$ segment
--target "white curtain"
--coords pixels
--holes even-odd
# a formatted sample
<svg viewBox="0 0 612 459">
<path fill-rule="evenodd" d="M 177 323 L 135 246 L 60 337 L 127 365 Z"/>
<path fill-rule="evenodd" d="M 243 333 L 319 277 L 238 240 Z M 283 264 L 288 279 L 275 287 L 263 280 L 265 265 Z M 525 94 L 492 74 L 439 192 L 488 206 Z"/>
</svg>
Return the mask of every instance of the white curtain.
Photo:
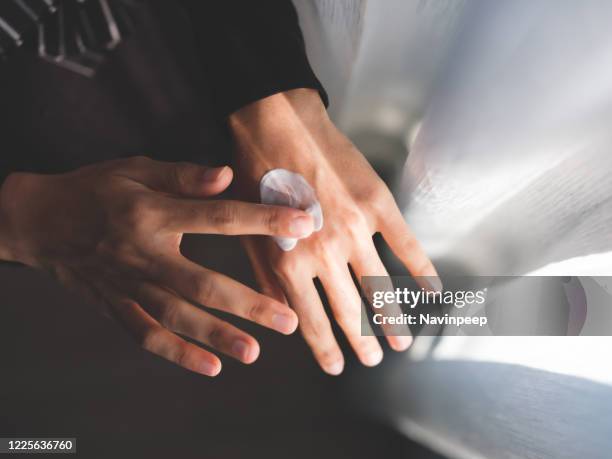
<svg viewBox="0 0 612 459">
<path fill-rule="evenodd" d="M 470 1 L 448 59 L 440 72 L 425 116 L 405 168 L 402 193 L 410 198 L 405 214 L 421 238 L 434 253 L 460 263 L 470 271 L 481 274 L 521 274 L 563 260 L 612 250 L 612 26 L 612 3 L 608 1 L 538 0 L 517 0 L 502 2 Z"/>
</svg>

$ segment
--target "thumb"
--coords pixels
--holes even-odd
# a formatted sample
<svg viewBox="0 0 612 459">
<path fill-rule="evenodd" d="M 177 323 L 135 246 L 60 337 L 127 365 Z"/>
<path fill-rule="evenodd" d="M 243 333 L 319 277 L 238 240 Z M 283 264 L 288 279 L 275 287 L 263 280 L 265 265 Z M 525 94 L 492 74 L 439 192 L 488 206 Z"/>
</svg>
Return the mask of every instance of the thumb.
<svg viewBox="0 0 612 459">
<path fill-rule="evenodd" d="M 167 163 L 162 174 L 160 187 L 163 191 L 182 196 L 198 198 L 219 194 L 227 188 L 233 179 L 233 173 L 231 168 L 227 166 L 212 168 L 184 162 Z"/>
</svg>

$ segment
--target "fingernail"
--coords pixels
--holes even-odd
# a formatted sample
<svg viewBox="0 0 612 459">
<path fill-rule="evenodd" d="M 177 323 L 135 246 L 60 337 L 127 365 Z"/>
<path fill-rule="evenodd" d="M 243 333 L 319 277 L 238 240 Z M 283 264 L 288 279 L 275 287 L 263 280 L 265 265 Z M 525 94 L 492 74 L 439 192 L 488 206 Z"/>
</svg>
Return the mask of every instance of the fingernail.
<svg viewBox="0 0 612 459">
<path fill-rule="evenodd" d="M 249 344 L 244 341 L 240 340 L 236 340 L 232 346 L 232 354 L 240 358 L 240 360 L 249 361 L 250 348 Z"/>
<path fill-rule="evenodd" d="M 227 166 L 222 167 L 213 168 L 209 168 L 204 172 L 203 176 L 203 181 L 213 182 L 219 179 L 225 172 L 227 168 Z"/>
<path fill-rule="evenodd" d="M 198 367 L 198 371 L 203 374 L 209 376 L 215 376 L 219 374 L 221 370 L 221 366 L 207 361 L 202 361 Z"/>
<path fill-rule="evenodd" d="M 388 339 L 391 348 L 395 351 L 399 352 L 404 351 L 409 348 L 413 341 L 413 338 L 410 336 L 393 336 Z"/>
<path fill-rule="evenodd" d="M 377 350 L 365 355 L 362 361 L 363 364 L 369 367 L 372 367 L 377 365 L 381 362 L 383 358 L 383 354 L 382 350 Z"/>
<path fill-rule="evenodd" d="M 292 316 L 281 314 L 274 314 L 272 317 L 272 325 L 274 329 L 282 333 L 286 334 L 290 334 L 294 332 L 297 326 L 296 319 Z"/>
<path fill-rule="evenodd" d="M 313 233 L 314 228 L 313 223 L 313 218 L 306 216 L 301 216 L 293 219 L 290 223 L 289 227 L 289 231 L 293 237 L 303 238 L 308 236 Z"/>
<path fill-rule="evenodd" d="M 331 375 L 335 376 L 341 374 L 343 370 L 344 366 L 344 362 L 342 361 L 338 361 L 325 367 L 324 366 L 324 371 Z"/>
</svg>

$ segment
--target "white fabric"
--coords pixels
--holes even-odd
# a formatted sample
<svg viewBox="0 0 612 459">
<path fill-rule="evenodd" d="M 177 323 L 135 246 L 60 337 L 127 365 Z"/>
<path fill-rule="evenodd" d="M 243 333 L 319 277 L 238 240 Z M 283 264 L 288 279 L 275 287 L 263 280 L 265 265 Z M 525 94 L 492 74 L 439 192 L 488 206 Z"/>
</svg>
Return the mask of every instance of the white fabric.
<svg viewBox="0 0 612 459">
<path fill-rule="evenodd" d="M 427 112 L 407 162 L 401 195 L 411 197 L 405 214 L 420 238 L 435 255 L 458 262 L 470 272 L 481 274 L 520 274 L 557 261 L 612 250 L 612 31 L 612 2 L 599 0 L 516 0 L 506 2 L 470 1 L 450 57 L 440 72 Z"/>
<path fill-rule="evenodd" d="M 260 199 L 263 204 L 286 206 L 303 210 L 312 216 L 314 220 L 314 231 L 319 231 L 323 226 L 323 215 L 321 207 L 314 190 L 302 175 L 283 169 L 274 169 L 267 172 L 262 178 L 260 182 Z M 273 237 L 278 246 L 285 251 L 290 251 L 297 245 L 298 239 L 294 238 L 280 237 Z"/>
<path fill-rule="evenodd" d="M 332 118 L 336 118 L 343 104 L 346 94 L 346 88 L 351 75 L 361 40 L 361 33 L 362 23 L 366 8 L 367 0 L 293 0 L 294 5 L 297 11 L 301 28 L 305 37 L 308 58 L 317 76 L 322 82 L 328 94 L 330 103 L 328 110 Z"/>
</svg>

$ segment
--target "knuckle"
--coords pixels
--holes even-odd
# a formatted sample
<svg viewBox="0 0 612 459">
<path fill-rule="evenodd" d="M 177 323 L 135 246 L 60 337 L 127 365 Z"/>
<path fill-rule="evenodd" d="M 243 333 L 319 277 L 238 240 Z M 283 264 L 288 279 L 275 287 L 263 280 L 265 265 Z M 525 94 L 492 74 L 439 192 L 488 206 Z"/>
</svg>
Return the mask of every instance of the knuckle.
<svg viewBox="0 0 612 459">
<path fill-rule="evenodd" d="M 236 207 L 230 202 L 217 202 L 213 208 L 212 212 L 208 215 L 214 227 L 221 228 L 229 227 L 234 225 L 238 217 Z"/>
<path fill-rule="evenodd" d="M 171 357 L 173 362 L 182 367 L 189 367 L 188 363 L 190 359 L 189 360 L 190 352 L 190 346 L 186 343 L 182 343 L 176 347 Z"/>
<path fill-rule="evenodd" d="M 162 325 L 168 329 L 173 330 L 177 329 L 177 324 L 180 318 L 181 312 L 181 308 L 179 304 L 173 304 L 172 303 L 165 305 L 162 310 L 160 315 L 159 320 Z"/>
<path fill-rule="evenodd" d="M 136 194 L 125 200 L 119 204 L 116 217 L 117 221 L 121 222 L 126 226 L 130 228 L 138 229 L 147 217 L 149 208 L 148 201 L 142 194 Z"/>
<path fill-rule="evenodd" d="M 325 343 L 329 341 L 330 338 L 329 333 L 329 322 L 326 316 L 319 317 L 300 317 L 300 327 L 305 337 L 309 342 L 314 343 L 318 346 L 325 347 Z"/>
<path fill-rule="evenodd" d="M 276 234 L 280 231 L 280 226 L 281 214 L 280 209 L 274 208 L 269 208 L 265 213 L 263 217 L 263 224 L 271 233 Z"/>
<path fill-rule="evenodd" d="M 95 255 L 99 260 L 128 267 L 140 267 L 143 263 L 143 257 L 135 250 L 133 245 L 125 239 L 116 237 L 109 237 L 98 242 L 95 247 Z"/>
<path fill-rule="evenodd" d="M 409 234 L 405 234 L 400 237 L 397 243 L 401 251 L 408 256 L 417 252 L 420 252 L 420 247 L 418 241 L 413 236 Z"/>
<path fill-rule="evenodd" d="M 140 344 L 143 349 L 153 353 L 157 353 L 163 339 L 163 329 L 156 327 L 146 330 L 142 335 L 140 339 Z"/>
<path fill-rule="evenodd" d="M 350 209 L 344 213 L 343 218 L 344 224 L 350 229 L 356 228 L 363 224 L 364 218 L 361 212 L 353 209 Z"/>
<path fill-rule="evenodd" d="M 337 233 L 329 235 L 325 238 L 320 238 L 311 245 L 313 257 L 318 260 L 319 264 L 329 270 L 335 269 L 339 259 L 345 258 L 349 247 L 355 244 L 356 239 L 352 237 L 345 231 L 344 233 Z"/>
<path fill-rule="evenodd" d="M 207 303 L 211 303 L 215 295 L 216 288 L 213 280 L 208 276 L 198 277 L 193 283 L 195 291 L 194 294 L 195 298 L 203 305 L 207 305 Z"/>
<path fill-rule="evenodd" d="M 210 330 L 207 337 L 208 339 L 208 343 L 213 347 L 218 349 L 222 346 L 223 340 L 223 328 L 218 325 L 214 325 Z"/>
<path fill-rule="evenodd" d="M 170 189 L 183 190 L 188 190 L 189 186 L 188 174 L 189 170 L 189 164 L 185 162 L 176 162 L 171 165 L 170 170 L 169 177 L 168 175 Z"/>
<path fill-rule="evenodd" d="M 281 257 L 277 262 L 272 265 L 272 270 L 276 276 L 286 281 L 296 275 L 299 269 L 300 264 L 298 258 L 290 255 L 286 255 Z"/>
<path fill-rule="evenodd" d="M 386 212 L 388 212 L 390 202 L 395 203 L 389 190 L 383 181 L 379 179 L 374 186 L 372 186 L 364 197 L 364 204 L 378 214 L 384 216 Z"/>
<path fill-rule="evenodd" d="M 361 318 L 358 310 L 354 308 L 348 308 L 342 307 L 334 311 L 334 316 L 337 322 L 343 330 L 352 330 L 359 329 L 360 322 Z"/>
<path fill-rule="evenodd" d="M 346 235 L 352 240 L 360 241 L 367 232 L 366 230 L 368 226 L 365 216 L 360 212 L 362 211 L 352 210 L 347 212 L 343 218 L 345 229 L 344 227 L 343 235 L 337 235 L 341 237 L 333 238 L 337 241 L 342 239 L 346 239 Z"/>
<path fill-rule="evenodd" d="M 247 313 L 247 319 L 257 322 L 261 320 L 264 316 L 267 309 L 266 301 L 260 298 L 256 298 L 253 303 L 249 307 Z"/>
</svg>

